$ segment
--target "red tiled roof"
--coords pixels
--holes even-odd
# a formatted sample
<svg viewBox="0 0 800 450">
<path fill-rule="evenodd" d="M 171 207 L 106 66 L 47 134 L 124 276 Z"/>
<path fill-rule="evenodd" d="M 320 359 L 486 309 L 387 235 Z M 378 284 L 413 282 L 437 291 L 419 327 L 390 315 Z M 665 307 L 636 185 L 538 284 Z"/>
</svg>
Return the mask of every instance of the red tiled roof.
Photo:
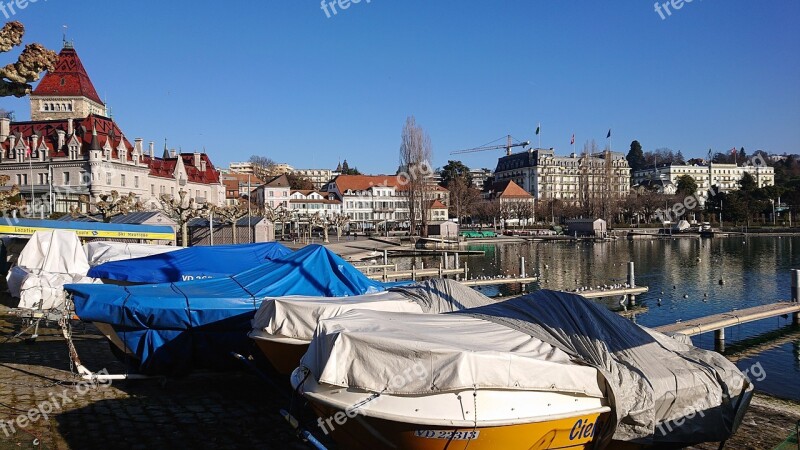
<svg viewBox="0 0 800 450">
<path fill-rule="evenodd" d="M 367 190 L 374 186 L 398 187 L 399 183 L 396 175 L 340 175 L 335 178 L 334 182 L 341 193 L 343 193 L 349 190 L 354 191 L 360 191 Z"/>
<path fill-rule="evenodd" d="M 41 121 L 13 122 L 9 128 L 17 143 L 22 140 L 32 146 L 32 137 L 35 133 L 39 140 L 33 152 L 37 152 L 43 141 L 49 157 L 68 157 L 68 146 L 74 136 L 78 141 L 80 155 L 86 155 L 91 144 L 93 130 L 97 131 L 98 142 L 102 149 L 108 141 L 112 150 L 111 155 L 112 159 L 119 160 L 117 148 L 122 140 L 127 151 L 126 161 L 132 161 L 132 144 L 127 140 L 118 126 L 112 119 L 96 115 L 91 115 L 86 118 L 73 120 L 73 135 L 68 134 L 68 119 Z M 10 140 L 8 139 L 0 144 L 3 159 L 11 158 L 10 149 Z M 64 147 L 58 148 L 58 130 L 64 131 Z M 146 158 L 142 157 L 142 162 L 146 162 Z"/>
<path fill-rule="evenodd" d="M 502 181 L 494 185 L 495 196 L 501 198 L 533 198 L 533 196 L 518 185 L 512 180 Z"/>
<path fill-rule="evenodd" d="M 216 184 L 220 182 L 220 176 L 208 157 L 204 152 L 200 154 L 201 160 L 206 162 L 206 171 L 194 166 L 194 153 L 182 153 L 174 158 L 148 158 L 151 176 L 166 178 L 174 178 L 173 174 L 179 157 L 181 158 L 187 174 L 187 181 L 193 183 L 212 184 Z"/>
<path fill-rule="evenodd" d="M 446 205 L 443 204 L 440 200 L 436 199 L 431 202 L 430 209 L 448 209 Z"/>
<path fill-rule="evenodd" d="M 47 73 L 31 94 L 33 96 L 64 96 L 85 97 L 100 104 L 105 104 L 100 99 L 81 61 L 76 52 L 73 48 L 63 48 L 60 53 L 57 64 L 54 70 Z"/>
</svg>

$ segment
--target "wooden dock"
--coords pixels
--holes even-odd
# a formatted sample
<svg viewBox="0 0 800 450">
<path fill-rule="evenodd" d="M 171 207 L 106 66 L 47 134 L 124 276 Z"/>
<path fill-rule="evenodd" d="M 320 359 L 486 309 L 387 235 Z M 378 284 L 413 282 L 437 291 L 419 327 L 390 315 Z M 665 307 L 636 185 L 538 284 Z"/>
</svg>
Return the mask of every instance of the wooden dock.
<svg viewBox="0 0 800 450">
<path fill-rule="evenodd" d="M 597 290 L 591 290 L 579 292 L 570 292 L 572 293 L 580 295 L 588 299 L 627 295 L 640 295 L 648 292 L 650 288 L 643 286 L 633 286 L 635 287 L 613 289 Z"/>
<path fill-rule="evenodd" d="M 463 275 L 466 273 L 464 268 L 453 269 L 433 268 L 423 268 L 419 269 L 412 269 L 406 270 L 388 271 L 376 273 L 369 273 L 365 275 L 369 278 L 375 280 L 387 281 L 392 280 L 416 280 L 420 278 L 429 278 L 436 277 L 441 278 L 446 276 Z"/>
<path fill-rule="evenodd" d="M 792 314 L 794 325 L 800 325 L 800 270 L 794 268 L 791 272 L 791 301 L 785 301 L 717 314 L 655 328 L 658 332 L 667 333 L 679 333 L 691 336 L 713 331 L 715 335 L 715 346 L 718 351 L 723 352 L 725 347 L 725 328 L 764 319 Z"/>
<path fill-rule="evenodd" d="M 729 327 L 768 318 L 790 314 L 800 313 L 800 303 L 786 301 L 727 312 L 662 326 L 655 328 L 658 331 L 664 333 L 679 333 L 692 336 L 712 331 L 717 331 Z"/>
<path fill-rule="evenodd" d="M 538 277 L 512 277 L 508 278 L 480 279 L 465 280 L 460 282 L 467 286 L 485 286 L 505 284 L 520 283 L 525 284 L 532 283 L 538 281 Z"/>
</svg>

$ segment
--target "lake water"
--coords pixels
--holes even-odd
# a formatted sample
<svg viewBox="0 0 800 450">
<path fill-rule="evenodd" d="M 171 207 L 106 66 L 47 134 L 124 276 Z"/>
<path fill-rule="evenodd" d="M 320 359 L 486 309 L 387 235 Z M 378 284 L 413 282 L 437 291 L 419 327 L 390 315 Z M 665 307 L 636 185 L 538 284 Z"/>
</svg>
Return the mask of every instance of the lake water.
<svg viewBox="0 0 800 450">
<path fill-rule="evenodd" d="M 628 260 L 635 262 L 637 285 L 648 286 L 651 291 L 636 300 L 649 309 L 636 317 L 636 322 L 646 326 L 657 326 L 713 314 L 790 299 L 790 268 L 800 268 L 800 237 L 732 237 L 711 239 L 681 238 L 665 240 L 619 240 L 600 243 L 544 242 L 468 245 L 469 250 L 484 250 L 484 256 L 461 256 L 468 263 L 471 276 L 490 276 L 519 273 L 520 256 L 525 257 L 526 273 L 539 275 L 540 281 L 527 286 L 528 291 L 542 288 L 570 290 L 580 287 L 626 282 Z M 797 381 L 800 377 L 800 330 L 791 326 L 791 317 L 779 317 L 737 326 L 726 329 L 726 354 L 742 370 L 748 370 L 758 390 L 782 397 L 800 401 Z M 522 291 L 517 285 L 482 288 L 486 295 L 517 295 Z M 696 346 L 714 349 L 713 332 L 692 338 Z M 597 300 L 613 307 L 617 307 L 620 297 Z M 439 258 L 423 257 L 425 266 L 438 266 Z M 411 267 L 411 258 L 397 260 L 399 267 Z"/>
</svg>

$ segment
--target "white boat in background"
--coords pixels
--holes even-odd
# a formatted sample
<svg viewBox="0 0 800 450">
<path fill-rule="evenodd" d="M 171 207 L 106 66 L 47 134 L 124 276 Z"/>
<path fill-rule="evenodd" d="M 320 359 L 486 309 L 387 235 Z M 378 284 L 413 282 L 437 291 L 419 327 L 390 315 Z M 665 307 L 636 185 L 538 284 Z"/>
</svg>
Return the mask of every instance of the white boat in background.
<svg viewBox="0 0 800 450">
<path fill-rule="evenodd" d="M 495 303 L 492 299 L 454 280 L 434 279 L 391 289 L 385 292 L 338 298 L 322 297 L 294 296 L 277 297 L 264 299 L 252 322 L 253 328 L 249 335 L 276 370 L 280 373 L 288 375 L 298 366 L 301 358 L 308 348 L 320 320 L 334 317 L 355 309 L 362 309 L 387 312 L 424 313 L 432 314 L 450 312 Z"/>
</svg>

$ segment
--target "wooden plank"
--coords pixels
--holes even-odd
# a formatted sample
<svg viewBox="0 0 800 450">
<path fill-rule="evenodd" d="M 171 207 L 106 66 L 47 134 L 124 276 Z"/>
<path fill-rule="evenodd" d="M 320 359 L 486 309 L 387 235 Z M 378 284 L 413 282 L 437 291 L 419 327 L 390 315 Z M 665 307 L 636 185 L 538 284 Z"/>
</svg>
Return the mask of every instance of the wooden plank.
<svg viewBox="0 0 800 450">
<path fill-rule="evenodd" d="M 750 308 L 712 315 L 695 319 L 657 327 L 655 329 L 660 332 L 665 333 L 679 333 L 691 336 L 721 329 L 731 326 L 742 324 L 758 320 L 800 312 L 800 303 L 792 302 L 779 302 L 771 304 L 758 306 Z"/>
<path fill-rule="evenodd" d="M 411 279 L 412 275 L 418 278 L 423 277 L 434 277 L 450 275 L 464 274 L 464 269 L 444 269 L 440 270 L 439 268 L 424 268 L 426 269 L 412 270 L 407 270 L 387 272 L 385 274 L 381 272 L 368 274 L 367 277 L 371 279 L 378 280 L 387 279 Z"/>
<path fill-rule="evenodd" d="M 649 291 L 649 288 L 644 286 L 638 286 L 631 288 L 625 288 L 601 290 L 591 290 L 579 292 L 569 292 L 582 296 L 587 299 L 617 296 L 622 295 L 637 295 L 645 293 Z"/>
<path fill-rule="evenodd" d="M 469 280 L 461 281 L 461 283 L 467 286 L 479 286 L 498 285 L 505 284 L 522 283 L 526 284 L 538 281 L 538 277 L 525 277 L 521 278 L 517 277 L 518 278 L 508 278 L 486 279 L 481 279 Z"/>
</svg>

